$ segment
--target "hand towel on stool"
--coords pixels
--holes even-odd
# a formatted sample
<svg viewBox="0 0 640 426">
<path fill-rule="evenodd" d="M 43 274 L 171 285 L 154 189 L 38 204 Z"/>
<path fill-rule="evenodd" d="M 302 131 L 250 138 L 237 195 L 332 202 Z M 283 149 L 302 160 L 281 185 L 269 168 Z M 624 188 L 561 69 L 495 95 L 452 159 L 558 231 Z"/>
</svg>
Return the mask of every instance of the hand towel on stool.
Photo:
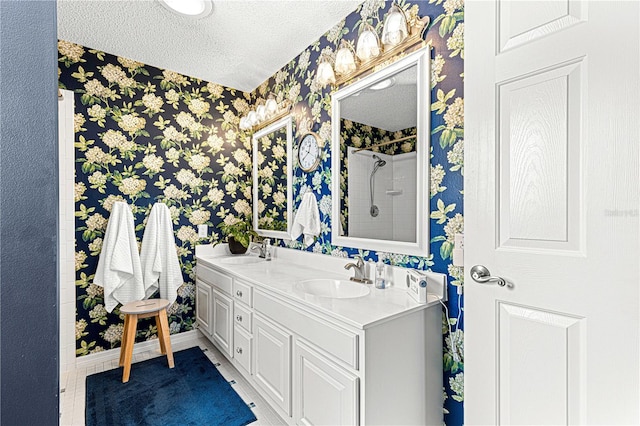
<svg viewBox="0 0 640 426">
<path fill-rule="evenodd" d="M 183 283 L 183 277 L 177 253 L 171 215 L 167 206 L 162 203 L 155 203 L 148 218 L 142 242 L 141 253 L 145 298 L 150 296 L 159 289 L 161 298 L 166 299 L 173 303 L 177 297 L 177 290 Z"/>
<path fill-rule="evenodd" d="M 307 248 L 314 242 L 314 237 L 318 236 L 320 232 L 320 221 L 317 201 L 315 196 L 312 191 L 308 190 L 303 196 L 291 229 L 291 239 L 295 240 L 302 234 L 304 234 L 304 243 Z"/>
<path fill-rule="evenodd" d="M 143 276 L 139 253 L 135 235 L 134 220 L 130 207 L 126 202 L 114 202 L 104 237 L 95 277 L 93 283 L 104 288 L 105 309 L 110 313 L 119 303 L 124 304 L 132 301 L 140 300 L 144 297 Z"/>
</svg>

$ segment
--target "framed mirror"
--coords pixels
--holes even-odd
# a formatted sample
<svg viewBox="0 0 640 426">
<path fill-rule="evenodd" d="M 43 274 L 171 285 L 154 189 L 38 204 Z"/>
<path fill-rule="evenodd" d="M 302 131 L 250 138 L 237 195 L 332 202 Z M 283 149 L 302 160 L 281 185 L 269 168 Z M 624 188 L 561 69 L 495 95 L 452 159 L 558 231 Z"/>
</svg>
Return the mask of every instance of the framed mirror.
<svg viewBox="0 0 640 426">
<path fill-rule="evenodd" d="M 335 92 L 332 97 L 332 190 L 335 201 L 332 207 L 332 244 L 336 245 L 427 257 L 429 247 L 429 222 L 430 86 L 430 47 L 427 46 L 364 78 Z"/>
<path fill-rule="evenodd" d="M 253 136 L 253 227 L 260 236 L 279 238 L 290 238 L 290 231 L 292 211 L 292 122 L 290 115 L 256 132 Z"/>
</svg>

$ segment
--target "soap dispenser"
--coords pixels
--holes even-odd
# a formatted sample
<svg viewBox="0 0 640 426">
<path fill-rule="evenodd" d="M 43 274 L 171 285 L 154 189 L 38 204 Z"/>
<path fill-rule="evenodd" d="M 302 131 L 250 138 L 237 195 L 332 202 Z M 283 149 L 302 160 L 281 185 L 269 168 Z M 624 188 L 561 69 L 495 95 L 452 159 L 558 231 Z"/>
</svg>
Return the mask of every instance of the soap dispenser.
<svg viewBox="0 0 640 426">
<path fill-rule="evenodd" d="M 271 261 L 272 257 L 271 252 L 271 248 L 272 248 L 270 239 L 268 238 L 267 237 L 264 241 L 264 249 L 265 261 Z"/>
<path fill-rule="evenodd" d="M 377 262 L 376 264 L 375 281 L 375 287 L 378 289 L 383 289 L 386 287 L 385 272 L 385 265 L 380 258 Z"/>
</svg>

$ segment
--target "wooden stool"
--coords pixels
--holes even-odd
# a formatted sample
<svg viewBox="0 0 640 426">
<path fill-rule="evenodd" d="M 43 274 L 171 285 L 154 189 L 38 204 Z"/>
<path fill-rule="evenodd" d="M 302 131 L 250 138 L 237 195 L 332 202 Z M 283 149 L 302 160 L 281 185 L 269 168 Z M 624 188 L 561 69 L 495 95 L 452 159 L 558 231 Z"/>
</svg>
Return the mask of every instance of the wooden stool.
<svg viewBox="0 0 640 426">
<path fill-rule="evenodd" d="M 124 330 L 120 354 L 119 366 L 124 366 L 122 382 L 125 383 L 129 381 L 133 348 L 135 341 L 138 319 L 151 317 L 155 317 L 159 342 L 162 355 L 166 354 L 169 368 L 174 368 L 174 362 L 170 339 L 170 334 L 166 309 L 170 302 L 164 299 L 147 299 L 149 300 L 134 301 L 121 306 L 120 311 L 125 314 L 124 325 Z"/>
</svg>

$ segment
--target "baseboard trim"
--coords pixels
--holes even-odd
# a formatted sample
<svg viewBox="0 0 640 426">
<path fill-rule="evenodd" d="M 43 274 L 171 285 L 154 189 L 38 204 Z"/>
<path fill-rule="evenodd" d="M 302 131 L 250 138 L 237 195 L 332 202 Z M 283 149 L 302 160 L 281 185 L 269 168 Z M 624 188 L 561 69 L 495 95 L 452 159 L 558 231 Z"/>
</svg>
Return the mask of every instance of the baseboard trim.
<svg viewBox="0 0 640 426">
<path fill-rule="evenodd" d="M 120 347 L 108 350 L 89 354 L 81 357 L 77 357 L 75 361 L 75 368 L 81 368 L 90 366 L 100 362 L 108 362 L 114 360 L 119 360 L 120 354 Z M 198 335 L 197 329 L 175 334 L 170 336 L 172 346 L 175 345 L 187 342 L 198 342 Z M 135 354 L 154 349 L 154 348 L 159 350 L 159 343 L 157 339 L 153 339 L 142 342 L 135 343 L 133 353 Z"/>
</svg>

